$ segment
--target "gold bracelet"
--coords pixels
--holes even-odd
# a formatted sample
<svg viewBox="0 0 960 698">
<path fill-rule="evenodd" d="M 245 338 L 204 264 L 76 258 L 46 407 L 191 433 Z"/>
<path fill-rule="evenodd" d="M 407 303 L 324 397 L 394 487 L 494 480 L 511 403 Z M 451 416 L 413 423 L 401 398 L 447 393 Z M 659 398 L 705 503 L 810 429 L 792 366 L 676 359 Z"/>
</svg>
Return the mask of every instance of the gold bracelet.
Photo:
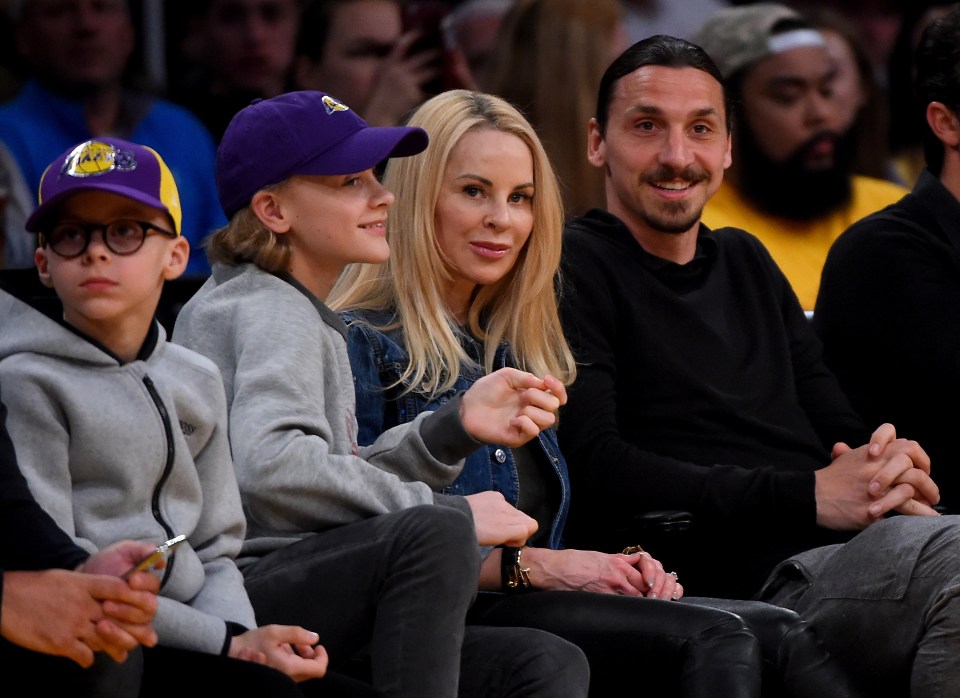
<svg viewBox="0 0 960 698">
<path fill-rule="evenodd" d="M 505 592 L 512 593 L 529 590 L 533 588 L 529 578 L 530 569 L 521 566 L 522 548 L 504 546 L 501 550 L 501 575 L 502 587 Z"/>
</svg>

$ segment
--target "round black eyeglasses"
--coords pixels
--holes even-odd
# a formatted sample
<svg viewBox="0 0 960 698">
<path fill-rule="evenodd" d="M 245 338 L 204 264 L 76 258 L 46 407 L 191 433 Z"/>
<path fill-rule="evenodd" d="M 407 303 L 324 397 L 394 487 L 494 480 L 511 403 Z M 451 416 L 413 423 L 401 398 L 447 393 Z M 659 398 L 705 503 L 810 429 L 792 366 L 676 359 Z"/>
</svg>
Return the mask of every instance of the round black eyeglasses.
<svg viewBox="0 0 960 698">
<path fill-rule="evenodd" d="M 72 258 L 82 255 L 87 249 L 95 231 L 100 231 L 105 245 L 114 254 L 123 256 L 135 253 L 142 247 L 147 236 L 152 233 L 162 234 L 171 238 L 176 238 L 177 234 L 145 221 L 127 220 L 123 219 L 104 224 L 71 222 L 58 224 L 48 233 L 44 235 L 44 241 L 58 255 L 65 258 Z"/>
</svg>

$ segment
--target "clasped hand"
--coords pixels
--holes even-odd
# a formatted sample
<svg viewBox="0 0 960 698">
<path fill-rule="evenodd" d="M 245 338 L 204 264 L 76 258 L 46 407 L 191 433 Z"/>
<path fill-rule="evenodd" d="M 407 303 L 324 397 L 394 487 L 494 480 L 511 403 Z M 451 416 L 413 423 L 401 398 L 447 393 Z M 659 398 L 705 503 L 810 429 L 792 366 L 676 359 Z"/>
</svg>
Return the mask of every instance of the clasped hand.
<svg viewBox="0 0 960 698">
<path fill-rule="evenodd" d="M 868 444 L 855 449 L 842 442 L 833 447 L 831 464 L 816 473 L 817 520 L 820 525 L 837 530 L 860 530 L 877 521 L 892 511 L 908 515 L 939 515 L 931 506 L 939 502 L 939 489 L 930 474 L 931 466 L 929 457 L 916 441 L 898 438 L 892 424 L 883 424 L 874 431 Z"/>
<path fill-rule="evenodd" d="M 677 600 L 683 596 L 683 588 L 674 574 L 665 571 L 661 563 L 646 552 L 637 552 L 629 554 L 613 554 L 573 549 L 555 550 L 543 548 L 526 548 L 523 562 L 530 567 L 530 577 L 537 588 L 559 590 L 588 591 L 671 600 Z"/>
<path fill-rule="evenodd" d="M 156 633 L 150 624 L 156 614 L 159 579 L 150 573 L 138 573 L 123 581 L 119 575 L 141 558 L 153 550 L 153 544 L 122 540 L 93 555 L 76 571 L 57 569 L 38 571 L 6 571 L 3 576 L 2 612 L 0 616 L 0 635 L 18 645 L 36 651 L 68 658 L 85 668 L 93 664 L 95 653 L 104 652 L 118 662 L 124 661 L 130 651 L 139 645 L 152 646 L 157 642 Z"/>
</svg>

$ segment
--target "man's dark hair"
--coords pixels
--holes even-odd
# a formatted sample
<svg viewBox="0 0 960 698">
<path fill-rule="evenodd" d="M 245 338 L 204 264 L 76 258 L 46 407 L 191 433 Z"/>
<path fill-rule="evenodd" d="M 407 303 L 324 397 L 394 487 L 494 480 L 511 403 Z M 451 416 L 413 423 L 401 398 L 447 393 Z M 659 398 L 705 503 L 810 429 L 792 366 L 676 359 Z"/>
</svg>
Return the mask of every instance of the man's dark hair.
<svg viewBox="0 0 960 698">
<path fill-rule="evenodd" d="M 608 66 L 601 79 L 598 92 L 596 115 L 600 134 L 605 135 L 609 114 L 609 107 L 615 83 L 623 77 L 644 66 L 660 66 L 672 68 L 694 68 L 705 72 L 716 79 L 721 86 L 724 97 L 724 105 L 728 129 L 730 128 L 731 108 L 722 76 L 715 63 L 703 49 L 694 44 L 679 38 L 661 34 L 649 37 L 638 42 L 629 47 Z"/>
<path fill-rule="evenodd" d="M 924 110 L 932 102 L 942 103 L 960 117 L 960 5 L 946 15 L 930 23 L 924 31 L 916 52 L 915 61 L 916 69 L 914 87 L 918 107 Z M 944 161 L 944 145 L 927 125 L 923 134 L 924 153 L 927 166 L 934 174 L 939 175 Z"/>
</svg>

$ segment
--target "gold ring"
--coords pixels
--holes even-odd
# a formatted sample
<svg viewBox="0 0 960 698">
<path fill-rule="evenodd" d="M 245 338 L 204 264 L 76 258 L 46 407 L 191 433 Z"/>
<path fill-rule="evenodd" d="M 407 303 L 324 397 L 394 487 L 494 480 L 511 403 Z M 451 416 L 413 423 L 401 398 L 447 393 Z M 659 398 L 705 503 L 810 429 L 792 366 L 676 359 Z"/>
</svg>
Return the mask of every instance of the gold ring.
<svg viewBox="0 0 960 698">
<path fill-rule="evenodd" d="M 623 549 L 622 554 L 627 555 L 638 553 L 645 553 L 644 549 L 638 545 L 634 545 L 632 546 L 628 546 Z"/>
</svg>

